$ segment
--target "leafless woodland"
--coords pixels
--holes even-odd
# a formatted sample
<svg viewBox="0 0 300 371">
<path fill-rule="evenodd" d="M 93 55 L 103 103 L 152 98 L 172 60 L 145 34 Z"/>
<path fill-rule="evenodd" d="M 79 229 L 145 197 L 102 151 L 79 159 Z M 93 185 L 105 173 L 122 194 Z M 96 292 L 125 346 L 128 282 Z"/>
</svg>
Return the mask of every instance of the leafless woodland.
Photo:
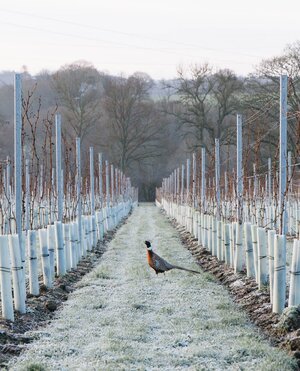
<svg viewBox="0 0 300 371">
<path fill-rule="evenodd" d="M 31 157 L 31 172 L 38 174 L 42 169 L 52 169 L 54 154 L 54 117 L 57 112 L 62 113 L 64 163 L 67 168 L 74 161 L 75 138 L 80 137 L 87 162 L 89 146 L 93 146 L 96 152 L 103 152 L 112 163 L 132 179 L 133 185 L 138 186 L 140 200 L 154 200 L 155 189 L 177 164 L 185 160 L 188 154 L 194 151 L 199 152 L 204 145 L 208 154 L 208 167 L 213 173 L 214 139 L 219 137 L 221 145 L 221 163 L 224 170 L 232 170 L 235 159 L 235 122 L 236 112 L 244 116 L 243 131 L 245 171 L 249 177 L 252 173 L 254 163 L 259 173 L 267 170 L 267 157 L 278 158 L 279 74 L 287 74 L 289 78 L 288 107 L 288 150 L 292 152 L 293 162 L 298 163 L 300 144 L 300 41 L 287 46 L 281 55 L 262 61 L 249 76 L 238 76 L 232 71 L 223 69 L 217 70 L 205 63 L 178 67 L 177 75 L 173 80 L 155 81 L 144 72 L 137 72 L 130 76 L 112 76 L 98 70 L 88 62 L 81 61 L 66 65 L 54 72 L 42 71 L 33 77 L 25 68 L 22 75 L 23 87 L 23 129 L 22 134 L 24 157 Z M 0 156 L 1 166 L 5 165 L 13 153 L 13 73 L 5 70 L 0 75 Z"/>
</svg>

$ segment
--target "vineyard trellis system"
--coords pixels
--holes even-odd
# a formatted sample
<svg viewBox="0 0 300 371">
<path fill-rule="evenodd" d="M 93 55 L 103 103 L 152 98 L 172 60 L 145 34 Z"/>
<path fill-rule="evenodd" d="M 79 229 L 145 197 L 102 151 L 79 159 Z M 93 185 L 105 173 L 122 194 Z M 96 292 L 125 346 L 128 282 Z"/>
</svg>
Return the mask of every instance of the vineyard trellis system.
<svg viewBox="0 0 300 371">
<path fill-rule="evenodd" d="M 48 140 L 50 149 L 47 154 L 44 149 L 42 165 L 36 149 L 36 124 L 31 123 L 26 110 L 26 99 L 22 105 L 21 74 L 15 74 L 14 119 L 14 147 L 13 178 L 11 161 L 8 157 L 1 165 L 0 188 L 0 272 L 2 318 L 14 321 L 14 310 L 22 313 L 26 313 L 26 290 L 32 295 L 40 295 L 39 277 L 42 273 L 43 285 L 51 289 L 55 276 L 63 276 L 69 271 L 76 268 L 80 260 L 96 247 L 98 240 L 103 241 L 106 232 L 113 229 L 130 211 L 137 201 L 137 190 L 132 186 L 129 178 L 107 161 L 103 161 L 102 153 L 98 153 L 98 163 L 95 167 L 93 146 L 89 150 L 89 171 L 82 172 L 80 138 L 76 138 L 75 158 L 72 164 L 67 151 L 68 144 L 62 135 L 61 116 L 57 112 L 54 117 L 55 121 L 55 168 L 53 162 L 52 124 L 48 119 L 44 148 Z M 24 140 L 26 133 L 23 125 L 27 118 L 30 125 L 32 134 L 31 157 L 29 159 Z M 66 149 L 63 163 L 62 138 Z"/>
<path fill-rule="evenodd" d="M 164 179 L 161 187 L 156 190 L 156 201 L 158 206 L 162 208 L 197 239 L 198 243 L 236 272 L 245 271 L 248 277 L 254 277 L 260 290 L 268 286 L 273 313 L 281 313 L 286 305 L 287 290 L 289 285 L 288 307 L 300 305 L 300 213 L 298 188 L 293 183 L 296 164 L 292 164 L 291 152 L 287 152 L 287 111 L 288 79 L 284 74 L 280 80 L 279 162 L 273 161 L 268 157 L 266 173 L 258 174 L 256 164 L 253 165 L 253 175 L 244 176 L 242 135 L 243 120 L 241 115 L 237 114 L 236 147 L 236 171 L 231 174 L 226 171 L 221 175 L 219 139 L 215 140 L 214 167 L 214 175 L 207 178 L 206 152 L 203 147 L 201 151 L 201 172 L 197 173 L 198 164 L 197 155 L 193 152 L 192 163 L 188 158 L 186 164 L 174 170 L 170 176 Z M 287 272 L 287 236 L 294 237 L 292 257 L 289 273 Z"/>
</svg>

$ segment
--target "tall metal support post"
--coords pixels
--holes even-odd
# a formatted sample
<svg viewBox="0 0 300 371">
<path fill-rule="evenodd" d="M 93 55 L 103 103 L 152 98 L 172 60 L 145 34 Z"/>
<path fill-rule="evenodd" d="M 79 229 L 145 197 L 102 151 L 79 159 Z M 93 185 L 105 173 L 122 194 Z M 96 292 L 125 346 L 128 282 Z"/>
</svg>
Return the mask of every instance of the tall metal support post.
<svg viewBox="0 0 300 371">
<path fill-rule="evenodd" d="M 226 170 L 224 173 L 224 195 L 226 197 L 224 197 L 226 201 L 228 198 L 228 175 Z"/>
<path fill-rule="evenodd" d="M 27 232 L 30 228 L 30 176 L 29 165 L 30 167 L 29 159 L 26 159 L 25 166 L 25 229 Z"/>
<path fill-rule="evenodd" d="M 176 170 L 174 170 L 172 174 L 172 202 L 174 201 L 176 192 Z"/>
<path fill-rule="evenodd" d="M 173 172 L 174 183 L 173 186 L 173 196 L 174 196 L 172 201 L 174 202 L 177 192 L 177 170 L 176 168 Z"/>
<path fill-rule="evenodd" d="M 183 204 L 184 198 L 184 181 L 185 167 L 186 166 L 182 165 L 181 178 L 181 204 Z"/>
<path fill-rule="evenodd" d="M 202 212 L 206 211 L 205 210 L 205 202 L 206 184 L 206 174 L 205 170 L 206 166 L 206 154 L 205 149 L 206 148 L 202 147 L 201 154 L 201 202 Z"/>
<path fill-rule="evenodd" d="M 9 156 L 7 156 L 6 163 L 6 182 L 4 182 L 4 187 L 5 185 L 6 189 L 7 198 L 10 198 L 11 194 L 10 195 L 11 181 L 11 161 Z"/>
<path fill-rule="evenodd" d="M 178 204 L 179 201 L 179 197 L 180 187 L 180 168 L 177 168 L 177 196 L 176 194 L 177 198 L 176 200 Z"/>
<path fill-rule="evenodd" d="M 106 184 L 106 206 L 109 207 L 110 205 L 110 197 L 109 180 L 109 164 L 107 159 L 105 162 L 106 167 L 105 171 L 106 177 L 105 176 Z"/>
<path fill-rule="evenodd" d="M 223 230 L 221 219 L 221 215 L 220 194 L 220 149 L 219 138 L 215 138 L 215 191 L 216 209 L 217 231 L 217 257 L 219 260 L 223 260 L 223 256 L 222 235 L 222 228 Z"/>
<path fill-rule="evenodd" d="M 243 179 L 242 158 L 242 116 L 238 114 L 237 117 L 237 188 L 238 208 L 237 212 L 238 218 L 238 223 L 242 225 L 243 219 L 243 208 L 242 210 L 243 202 Z"/>
<path fill-rule="evenodd" d="M 77 185 L 76 183 L 77 203 L 77 219 L 79 234 L 79 238 L 80 246 L 82 246 L 82 210 L 81 189 L 81 153 L 80 138 L 77 137 L 76 140 L 76 179 Z"/>
<path fill-rule="evenodd" d="M 102 176 L 103 170 L 103 162 L 102 153 L 98 153 L 98 158 L 99 176 L 99 191 L 100 201 L 101 209 L 103 206 L 103 180 Z"/>
<path fill-rule="evenodd" d="M 280 146 L 279 150 L 280 154 L 279 165 L 279 199 L 280 225 L 279 234 L 275 235 L 274 254 L 273 303 L 273 312 L 280 313 L 284 310 L 286 298 L 286 237 L 287 227 L 286 204 L 287 182 L 287 86 L 288 80 L 286 75 L 281 75 L 280 78 Z"/>
<path fill-rule="evenodd" d="M 286 203 L 285 201 L 286 197 L 287 184 L 286 179 L 287 181 L 287 75 L 281 75 L 280 78 L 280 148 L 279 187 L 279 194 L 280 216 L 280 234 L 285 235 L 287 231 Z"/>
<path fill-rule="evenodd" d="M 273 220 L 272 203 L 272 162 L 271 158 L 268 158 L 268 166 L 267 185 L 266 189 L 268 196 L 268 205 L 269 203 L 268 211 L 267 216 L 268 214 L 268 223 L 270 223 L 270 227 L 271 229 L 275 227 L 274 224 Z"/>
<path fill-rule="evenodd" d="M 217 220 L 220 220 L 221 213 L 220 212 L 220 151 L 219 138 L 215 138 L 215 179 L 216 185 L 215 183 L 216 191 L 216 204 L 217 216 L 216 214 Z"/>
<path fill-rule="evenodd" d="M 174 200 L 174 196 L 176 192 L 176 171 L 173 171 L 171 175 L 172 189 L 172 203 Z"/>
<path fill-rule="evenodd" d="M 186 204 L 188 204 L 190 193 L 190 159 L 187 159 L 187 164 L 186 167 L 187 165 L 186 173 L 187 171 L 186 186 Z"/>
<path fill-rule="evenodd" d="M 7 161 L 6 168 L 6 183 L 4 180 L 4 184 L 6 196 L 9 203 L 8 208 L 8 213 L 9 219 L 12 215 L 11 205 L 12 203 L 11 196 L 11 163 L 10 158 L 8 155 L 7 158 L 6 163 Z"/>
<path fill-rule="evenodd" d="M 175 202 L 179 201 L 178 200 L 179 186 L 179 172 L 177 167 L 175 170 L 175 179 L 176 183 L 175 190 L 176 188 L 175 198 Z"/>
<path fill-rule="evenodd" d="M 115 199 L 114 195 L 115 197 L 114 182 L 114 166 L 115 165 L 111 164 L 110 169 L 111 169 L 110 173 L 111 179 L 111 199 L 113 205 L 115 200 Z"/>
<path fill-rule="evenodd" d="M 14 158 L 15 162 L 14 171 L 15 211 L 16 225 L 16 232 L 18 236 L 18 241 L 13 242 L 14 236 L 10 236 L 12 242 L 13 248 L 18 250 L 13 253 L 12 263 L 14 294 L 15 308 L 21 313 L 26 313 L 26 306 L 25 302 L 26 296 L 25 273 L 25 269 L 21 269 L 21 273 L 16 271 L 20 268 L 20 263 L 22 268 L 24 267 L 25 261 L 25 244 L 22 243 L 23 236 L 22 235 L 22 209 L 23 211 L 22 202 L 22 142 L 21 138 L 22 128 L 22 105 L 21 98 L 22 94 L 21 79 L 21 74 L 15 74 L 14 87 Z M 21 262 L 19 263 L 17 256 L 19 256 Z"/>
<path fill-rule="evenodd" d="M 193 166 L 192 173 L 192 183 L 193 181 L 192 187 L 192 191 L 193 207 L 197 207 L 196 202 L 196 153 L 194 152 L 192 156 L 192 168 Z"/>
<path fill-rule="evenodd" d="M 63 211 L 62 178 L 62 171 L 61 161 L 62 163 L 61 154 L 61 117 L 60 113 L 55 115 L 56 135 L 56 181 L 57 203 L 57 220 L 61 222 L 62 222 L 63 215 Z"/>
<path fill-rule="evenodd" d="M 21 86 L 21 74 L 15 74 L 14 89 L 14 153 L 14 157 L 15 161 L 14 172 L 15 198 L 15 207 L 16 229 L 19 238 L 19 242 L 20 252 L 22 252 L 22 192 L 22 145 L 21 141 L 22 121 L 22 117 Z M 20 255 L 23 256 L 23 254 Z"/>
<path fill-rule="evenodd" d="M 95 194 L 94 175 L 94 151 L 93 147 L 90 147 L 89 151 L 90 157 L 90 195 L 91 211 L 91 215 L 95 215 Z"/>
<path fill-rule="evenodd" d="M 115 201 L 117 204 L 118 200 L 118 195 L 119 197 L 118 193 L 119 175 L 119 171 L 116 167 L 115 169 Z"/>
<path fill-rule="evenodd" d="M 235 273 L 241 271 L 243 267 L 245 258 L 243 248 L 243 230 L 242 226 L 243 220 L 243 180 L 242 157 L 242 116 L 238 114 L 237 117 L 237 202 L 238 200 L 237 209 L 237 218 L 238 222 L 237 222 L 236 226 L 235 247 L 234 266 Z"/>
</svg>

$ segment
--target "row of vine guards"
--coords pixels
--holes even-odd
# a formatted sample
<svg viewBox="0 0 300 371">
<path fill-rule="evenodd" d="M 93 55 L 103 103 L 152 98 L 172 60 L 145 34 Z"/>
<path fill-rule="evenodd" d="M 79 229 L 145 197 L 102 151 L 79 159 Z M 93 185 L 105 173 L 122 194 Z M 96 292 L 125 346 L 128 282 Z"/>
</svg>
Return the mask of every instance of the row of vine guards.
<svg viewBox="0 0 300 371">
<path fill-rule="evenodd" d="M 104 170 L 102 153 L 98 153 L 98 165 L 95 169 L 93 147 L 89 147 L 89 176 L 83 179 L 82 172 L 80 138 L 76 138 L 76 151 L 75 174 L 69 177 L 66 185 L 63 178 L 67 174 L 72 174 L 72 169 L 62 165 L 62 120 L 60 114 L 55 114 L 55 168 L 50 169 L 48 175 L 43 168 L 38 178 L 32 176 L 29 157 L 22 164 L 22 96 L 21 75 L 16 73 L 14 89 L 14 167 L 13 188 L 11 181 L 11 162 L 9 158 L 2 172 L 0 199 L 1 206 L 0 225 L 1 230 L 0 241 L 0 273 L 2 318 L 14 321 L 14 311 L 26 313 L 26 296 L 28 292 L 32 295 L 40 295 L 40 276 L 46 287 L 52 288 L 55 277 L 63 275 L 76 268 L 81 259 L 96 247 L 99 241 L 103 241 L 105 233 L 115 228 L 137 203 L 137 189 L 131 186 L 130 179 L 106 160 Z M 40 188 L 39 193 L 32 190 Z"/>
<path fill-rule="evenodd" d="M 272 162 L 269 157 L 267 164 L 267 172 L 259 177 L 256 167 L 253 165 L 253 176 L 244 177 L 243 158 L 242 130 L 243 120 L 241 115 L 237 115 L 236 158 L 236 171 L 232 170 L 232 176 L 228 176 L 228 170 L 220 174 L 221 169 L 219 139 L 215 139 L 214 170 L 214 176 L 208 177 L 205 147 L 201 151 L 201 174 L 197 175 L 198 156 L 193 152 L 193 160 L 192 177 L 190 173 L 190 159 L 182 167 L 175 170 L 169 177 L 164 179 L 161 188 L 156 190 L 156 199 L 157 205 L 165 209 L 168 215 L 174 218 L 198 239 L 199 244 L 207 249 L 215 256 L 233 269 L 236 273 L 243 272 L 256 280 L 259 289 L 269 289 L 273 313 L 281 313 L 286 306 L 287 276 L 289 277 L 290 283 L 288 306 L 300 305 L 300 256 L 299 251 L 300 215 L 298 193 L 292 191 L 292 167 L 291 154 L 287 152 L 287 75 L 280 76 L 279 165 L 278 172 L 272 172 Z M 297 237 L 294 241 L 291 272 L 287 272 L 286 261 L 287 235 Z M 192 198 L 190 192 L 190 176 L 193 181 L 192 191 Z M 275 192 L 275 185 L 278 184 L 279 192 Z"/>
</svg>

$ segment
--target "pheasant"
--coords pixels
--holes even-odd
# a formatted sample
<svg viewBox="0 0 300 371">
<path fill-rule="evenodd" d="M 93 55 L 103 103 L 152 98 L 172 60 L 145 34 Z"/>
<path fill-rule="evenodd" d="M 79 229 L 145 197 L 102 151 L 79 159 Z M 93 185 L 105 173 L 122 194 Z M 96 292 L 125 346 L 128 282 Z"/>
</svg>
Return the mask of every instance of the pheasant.
<svg viewBox="0 0 300 371">
<path fill-rule="evenodd" d="M 153 252 L 151 244 L 149 241 L 145 241 L 145 243 L 147 247 L 147 258 L 149 266 L 155 270 L 156 274 L 160 273 L 164 273 L 172 269 L 177 269 L 182 270 L 193 273 L 201 273 L 201 272 L 185 268 L 175 265 L 169 263 L 165 260 Z"/>
</svg>

